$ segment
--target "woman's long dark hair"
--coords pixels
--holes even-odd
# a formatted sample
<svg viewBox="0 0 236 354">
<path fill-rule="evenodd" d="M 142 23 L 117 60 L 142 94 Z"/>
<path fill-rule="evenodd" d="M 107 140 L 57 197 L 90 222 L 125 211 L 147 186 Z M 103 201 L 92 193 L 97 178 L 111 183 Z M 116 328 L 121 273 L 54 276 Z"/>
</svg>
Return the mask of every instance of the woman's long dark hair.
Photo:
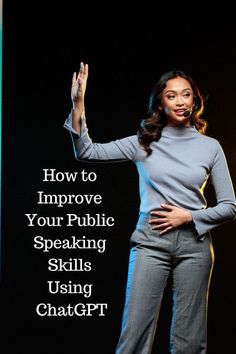
<svg viewBox="0 0 236 354">
<path fill-rule="evenodd" d="M 193 91 L 194 97 L 194 103 L 193 112 L 190 118 L 190 124 L 195 126 L 200 133 L 205 134 L 207 126 L 207 122 L 201 117 L 203 113 L 204 109 L 204 101 L 202 96 L 197 86 L 194 82 L 193 79 L 182 71 L 178 70 L 173 70 L 164 74 L 155 85 L 149 99 L 148 109 L 148 113 L 149 117 L 147 119 L 143 119 L 138 130 L 138 138 L 140 143 L 149 156 L 152 151 L 150 146 L 151 142 L 159 140 L 163 127 L 167 125 L 167 118 L 164 110 L 159 109 L 161 102 L 162 93 L 166 86 L 167 81 L 171 79 L 179 77 L 183 78 L 189 82 Z"/>
</svg>

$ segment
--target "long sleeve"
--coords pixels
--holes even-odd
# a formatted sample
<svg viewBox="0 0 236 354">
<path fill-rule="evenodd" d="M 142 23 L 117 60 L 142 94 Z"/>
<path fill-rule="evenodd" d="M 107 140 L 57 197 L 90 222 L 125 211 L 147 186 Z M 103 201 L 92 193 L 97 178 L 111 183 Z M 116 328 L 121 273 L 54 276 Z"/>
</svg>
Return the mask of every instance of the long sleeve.
<svg viewBox="0 0 236 354">
<path fill-rule="evenodd" d="M 137 135 L 134 135 L 106 143 L 93 143 L 89 136 L 87 127 L 85 117 L 81 117 L 81 131 L 79 135 L 72 127 L 72 116 L 71 113 L 64 123 L 64 128 L 70 131 L 71 136 L 72 140 L 76 159 L 80 160 L 91 161 L 101 161 L 99 162 L 112 161 L 117 162 L 119 161 L 134 160 L 137 152 L 139 148 L 139 144 L 138 140 Z"/>
<path fill-rule="evenodd" d="M 131 136 L 104 144 L 93 143 L 88 134 L 85 118 L 81 118 L 81 131 L 80 136 L 72 127 L 70 115 L 63 126 L 70 131 L 73 143 L 76 158 L 80 160 L 93 161 L 124 161 L 131 160 L 135 162 L 139 175 L 140 201 L 140 216 L 147 215 L 153 210 L 161 209 L 161 204 L 169 204 L 178 206 L 191 211 L 195 228 L 199 236 L 228 221 L 235 219 L 236 213 L 235 194 L 224 152 L 219 142 L 215 139 L 201 134 L 193 127 L 186 127 L 178 128 L 170 126 L 163 127 L 161 138 L 151 143 L 152 153 L 149 157 L 139 144 L 137 135 Z M 202 192 L 209 176 L 214 187 L 216 198 L 216 206 L 207 207 L 207 202 Z"/>
<path fill-rule="evenodd" d="M 221 145 L 217 142 L 217 149 L 210 173 L 210 178 L 214 188 L 216 197 L 217 204 L 213 207 L 209 207 L 201 210 L 191 211 L 193 217 L 193 221 L 196 229 L 199 235 L 203 234 L 217 226 L 230 220 L 235 218 L 236 213 L 235 196 L 233 187 L 231 179 L 228 168 L 227 162 Z"/>
</svg>

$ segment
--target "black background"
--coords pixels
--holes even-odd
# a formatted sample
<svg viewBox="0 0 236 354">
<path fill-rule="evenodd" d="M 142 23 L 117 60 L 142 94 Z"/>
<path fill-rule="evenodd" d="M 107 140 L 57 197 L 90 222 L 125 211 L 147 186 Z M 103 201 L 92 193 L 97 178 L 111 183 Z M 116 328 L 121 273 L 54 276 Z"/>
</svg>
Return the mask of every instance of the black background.
<svg viewBox="0 0 236 354">
<path fill-rule="evenodd" d="M 71 78 L 74 71 L 78 71 L 80 60 L 89 63 L 90 71 L 86 99 L 86 115 L 91 137 L 95 141 L 104 142 L 136 133 L 141 118 L 146 115 L 148 97 L 155 82 L 163 72 L 176 67 L 188 72 L 194 79 L 207 99 L 205 117 L 208 122 L 208 134 L 219 140 L 225 152 L 234 185 L 236 180 L 235 118 L 236 76 L 236 18 L 232 16 L 213 20 L 169 21 L 164 19 L 153 26 L 138 25 L 124 29 L 121 16 L 119 25 L 112 24 L 111 17 L 105 27 L 101 20 L 95 23 L 86 13 L 86 21 L 81 21 L 84 16 L 82 4 L 73 7 L 68 4 L 51 10 L 38 4 L 10 6 L 11 2 L 4 5 L 3 20 L 3 58 L 2 207 L 2 254 L 1 279 L 3 316 L 1 316 L 3 340 L 6 346 L 3 353 L 10 354 L 30 353 L 34 354 L 51 353 L 112 354 L 119 337 L 124 298 L 129 249 L 129 239 L 135 225 L 139 208 L 138 181 L 135 166 L 131 163 L 102 164 L 77 162 L 74 158 L 71 139 L 63 124 L 71 108 L 70 92 Z M 210 291 L 208 333 L 208 353 L 234 353 L 235 317 L 235 225 L 231 222 L 214 229 L 212 233 L 216 258 Z M 26 213 L 37 213 L 41 216 L 57 216 L 67 213 L 104 213 L 115 217 L 116 223 L 113 228 L 82 229 L 27 227 Z M 85 251 L 55 251 L 46 255 L 33 247 L 33 238 L 37 234 L 53 238 L 67 237 L 73 234 L 107 239 L 107 248 L 105 254 Z M 49 302 L 58 306 L 81 302 L 107 302 L 109 307 L 106 317 L 38 317 L 35 312 L 35 305 L 40 302 Z M 37 190 L 43 190 L 47 193 L 102 194 L 103 204 L 97 207 L 69 206 L 60 209 L 53 206 L 37 205 Z M 49 295 L 46 282 L 51 279 L 93 283 L 93 293 L 90 299 L 74 295 Z M 81 258 L 92 261 L 92 271 L 88 273 L 52 273 L 47 270 L 48 257 Z M 43 182 L 43 169 L 55 169 L 59 171 L 94 171 L 98 177 L 95 183 Z M 153 352 L 168 353 L 168 348 L 171 300 L 168 285 L 160 317 Z M 214 204 L 214 194 L 210 183 L 205 190 L 210 204 Z"/>
</svg>

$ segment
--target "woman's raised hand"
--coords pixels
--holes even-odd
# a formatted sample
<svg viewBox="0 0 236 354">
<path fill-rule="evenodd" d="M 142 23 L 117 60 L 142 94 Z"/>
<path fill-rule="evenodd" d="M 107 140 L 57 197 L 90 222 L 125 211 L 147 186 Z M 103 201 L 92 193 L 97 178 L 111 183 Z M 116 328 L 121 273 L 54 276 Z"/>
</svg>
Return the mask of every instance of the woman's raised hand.
<svg viewBox="0 0 236 354">
<path fill-rule="evenodd" d="M 84 105 L 84 100 L 87 83 L 88 73 L 88 64 L 84 64 L 82 61 L 80 64 L 80 69 L 78 73 L 74 72 L 72 79 L 71 93 L 71 97 L 73 105 L 73 108 L 79 108 L 81 109 Z"/>
</svg>

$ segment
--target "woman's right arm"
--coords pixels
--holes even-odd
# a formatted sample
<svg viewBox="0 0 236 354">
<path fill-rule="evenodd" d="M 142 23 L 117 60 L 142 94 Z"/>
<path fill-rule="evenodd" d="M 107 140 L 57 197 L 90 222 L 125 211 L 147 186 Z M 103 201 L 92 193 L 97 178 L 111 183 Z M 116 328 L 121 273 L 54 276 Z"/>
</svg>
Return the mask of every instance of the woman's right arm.
<svg viewBox="0 0 236 354">
<path fill-rule="evenodd" d="M 87 84 L 88 74 L 88 64 L 84 64 L 82 61 L 80 64 L 80 69 L 78 74 L 77 76 L 76 72 L 73 73 L 71 91 L 72 107 L 72 126 L 75 131 L 79 134 L 80 134 L 81 122 L 81 117 L 85 114 L 85 110 L 84 101 Z"/>
<path fill-rule="evenodd" d="M 85 108 L 84 101 L 88 76 L 88 64 L 80 63 L 80 69 L 78 75 L 75 73 L 73 74 L 71 90 L 72 106 L 72 110 L 64 125 L 65 128 L 70 131 L 76 159 L 88 161 L 88 160 L 103 161 L 115 161 L 134 160 L 137 152 L 140 147 L 137 135 L 130 136 L 125 138 L 113 141 L 103 144 L 97 143 L 93 143 L 89 136 L 85 118 Z"/>
</svg>

